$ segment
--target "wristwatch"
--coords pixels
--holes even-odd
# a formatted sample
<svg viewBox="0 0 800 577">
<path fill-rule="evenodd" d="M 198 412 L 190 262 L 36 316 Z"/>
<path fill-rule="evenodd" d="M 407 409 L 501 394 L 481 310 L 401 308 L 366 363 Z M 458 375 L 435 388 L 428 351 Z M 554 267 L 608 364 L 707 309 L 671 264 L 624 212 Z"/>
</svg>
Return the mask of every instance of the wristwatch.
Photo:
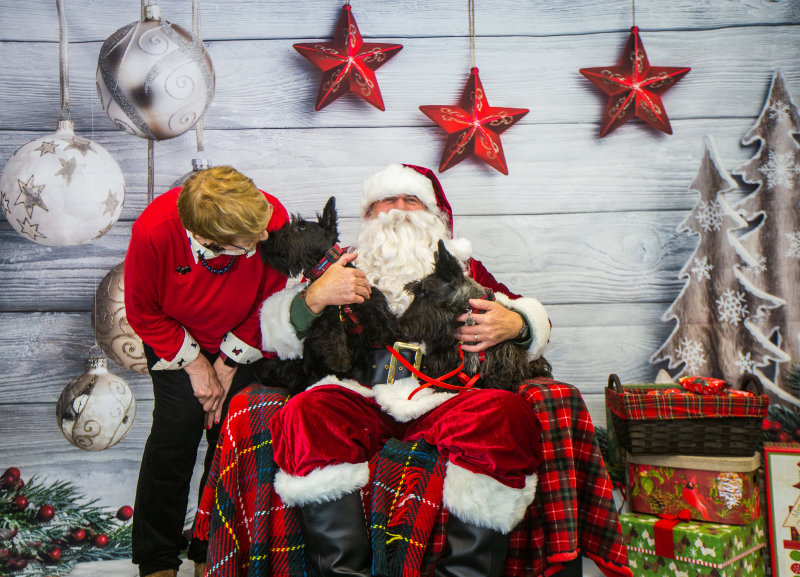
<svg viewBox="0 0 800 577">
<path fill-rule="evenodd" d="M 238 363 L 233 359 L 229 357 L 223 353 L 220 353 L 220 355 L 223 359 L 223 363 L 227 366 L 233 368 L 238 367 L 239 363 Z"/>
</svg>

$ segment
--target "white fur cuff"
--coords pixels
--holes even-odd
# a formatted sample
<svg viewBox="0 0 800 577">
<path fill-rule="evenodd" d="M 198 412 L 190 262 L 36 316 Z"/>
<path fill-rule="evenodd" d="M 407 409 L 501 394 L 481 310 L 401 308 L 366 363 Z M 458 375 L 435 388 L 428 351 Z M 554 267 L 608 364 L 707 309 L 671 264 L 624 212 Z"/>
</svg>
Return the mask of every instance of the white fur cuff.
<svg viewBox="0 0 800 577">
<path fill-rule="evenodd" d="M 311 503 L 322 503 L 334 500 L 365 487 L 369 480 L 369 467 L 367 462 L 355 464 L 344 463 L 316 469 L 305 476 L 292 476 L 280 470 L 275 474 L 274 487 L 276 492 L 287 506 L 300 506 Z"/>
<path fill-rule="evenodd" d="M 495 293 L 496 298 L 499 303 L 524 315 L 529 320 L 531 332 L 532 341 L 528 349 L 528 354 L 534 359 L 541 357 L 550 339 L 551 326 L 550 321 L 545 308 L 536 298 L 524 297 L 514 300 L 501 293 Z"/>
<path fill-rule="evenodd" d="M 266 351 L 275 351 L 280 359 L 292 359 L 301 357 L 303 348 L 302 341 L 298 338 L 290 320 L 290 311 L 291 303 L 296 294 L 302 290 L 302 285 L 291 288 L 286 288 L 265 300 L 261 308 L 260 317 L 260 324 L 262 336 L 262 349 Z"/>
<path fill-rule="evenodd" d="M 459 519 L 466 523 L 496 530 L 505 534 L 510 532 L 523 518 L 526 510 L 533 500 L 536 492 L 537 480 L 536 474 L 526 477 L 526 485 L 521 489 L 515 489 L 504 485 L 489 476 L 478 474 L 448 462 L 443 489 L 443 505 Z"/>
</svg>

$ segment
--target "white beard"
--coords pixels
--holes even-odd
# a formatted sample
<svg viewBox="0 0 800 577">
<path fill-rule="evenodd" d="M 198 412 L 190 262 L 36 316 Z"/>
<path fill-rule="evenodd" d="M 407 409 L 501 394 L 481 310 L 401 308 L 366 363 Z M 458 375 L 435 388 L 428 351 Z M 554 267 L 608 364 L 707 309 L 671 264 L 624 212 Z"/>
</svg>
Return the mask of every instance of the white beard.
<svg viewBox="0 0 800 577">
<path fill-rule="evenodd" d="M 365 272 L 370 284 L 379 288 L 385 295 L 392 311 L 399 317 L 408 307 L 413 297 L 403 289 L 406 284 L 429 274 L 434 268 L 434 255 L 439 240 L 444 240 L 449 251 L 464 264 L 470 258 L 472 249 L 470 241 L 463 239 L 451 239 L 447 226 L 438 214 L 425 210 L 408 211 L 392 210 L 366 219 L 355 246 L 359 255 L 355 265 Z"/>
</svg>

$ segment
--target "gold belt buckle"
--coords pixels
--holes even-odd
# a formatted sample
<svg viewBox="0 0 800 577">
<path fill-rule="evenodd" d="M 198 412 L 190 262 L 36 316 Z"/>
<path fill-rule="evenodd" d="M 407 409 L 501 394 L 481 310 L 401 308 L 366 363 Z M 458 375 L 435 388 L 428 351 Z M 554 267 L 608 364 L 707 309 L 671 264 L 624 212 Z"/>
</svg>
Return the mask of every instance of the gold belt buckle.
<svg viewBox="0 0 800 577">
<path fill-rule="evenodd" d="M 422 353 L 421 346 L 418 344 L 401 342 L 394 342 L 393 348 L 399 353 L 402 349 L 415 351 L 414 360 L 413 365 L 415 369 L 419 370 L 422 362 Z M 387 376 L 387 384 L 393 384 L 395 381 L 395 374 L 398 369 L 398 359 L 392 354 L 389 364 Z M 398 371 L 402 371 L 406 368 L 401 365 Z"/>
</svg>

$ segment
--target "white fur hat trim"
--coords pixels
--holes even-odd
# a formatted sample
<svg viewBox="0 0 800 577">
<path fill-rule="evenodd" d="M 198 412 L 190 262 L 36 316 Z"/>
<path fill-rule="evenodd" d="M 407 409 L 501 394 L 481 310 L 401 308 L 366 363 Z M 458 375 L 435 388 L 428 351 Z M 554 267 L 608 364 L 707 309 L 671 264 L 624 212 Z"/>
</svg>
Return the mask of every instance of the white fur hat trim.
<svg viewBox="0 0 800 577">
<path fill-rule="evenodd" d="M 377 201 L 393 196 L 403 194 L 417 196 L 430 211 L 439 211 L 432 183 L 429 178 L 409 167 L 399 164 L 392 164 L 369 177 L 364 181 L 364 193 L 361 205 L 361 216 L 366 216 L 372 204 Z"/>
</svg>

